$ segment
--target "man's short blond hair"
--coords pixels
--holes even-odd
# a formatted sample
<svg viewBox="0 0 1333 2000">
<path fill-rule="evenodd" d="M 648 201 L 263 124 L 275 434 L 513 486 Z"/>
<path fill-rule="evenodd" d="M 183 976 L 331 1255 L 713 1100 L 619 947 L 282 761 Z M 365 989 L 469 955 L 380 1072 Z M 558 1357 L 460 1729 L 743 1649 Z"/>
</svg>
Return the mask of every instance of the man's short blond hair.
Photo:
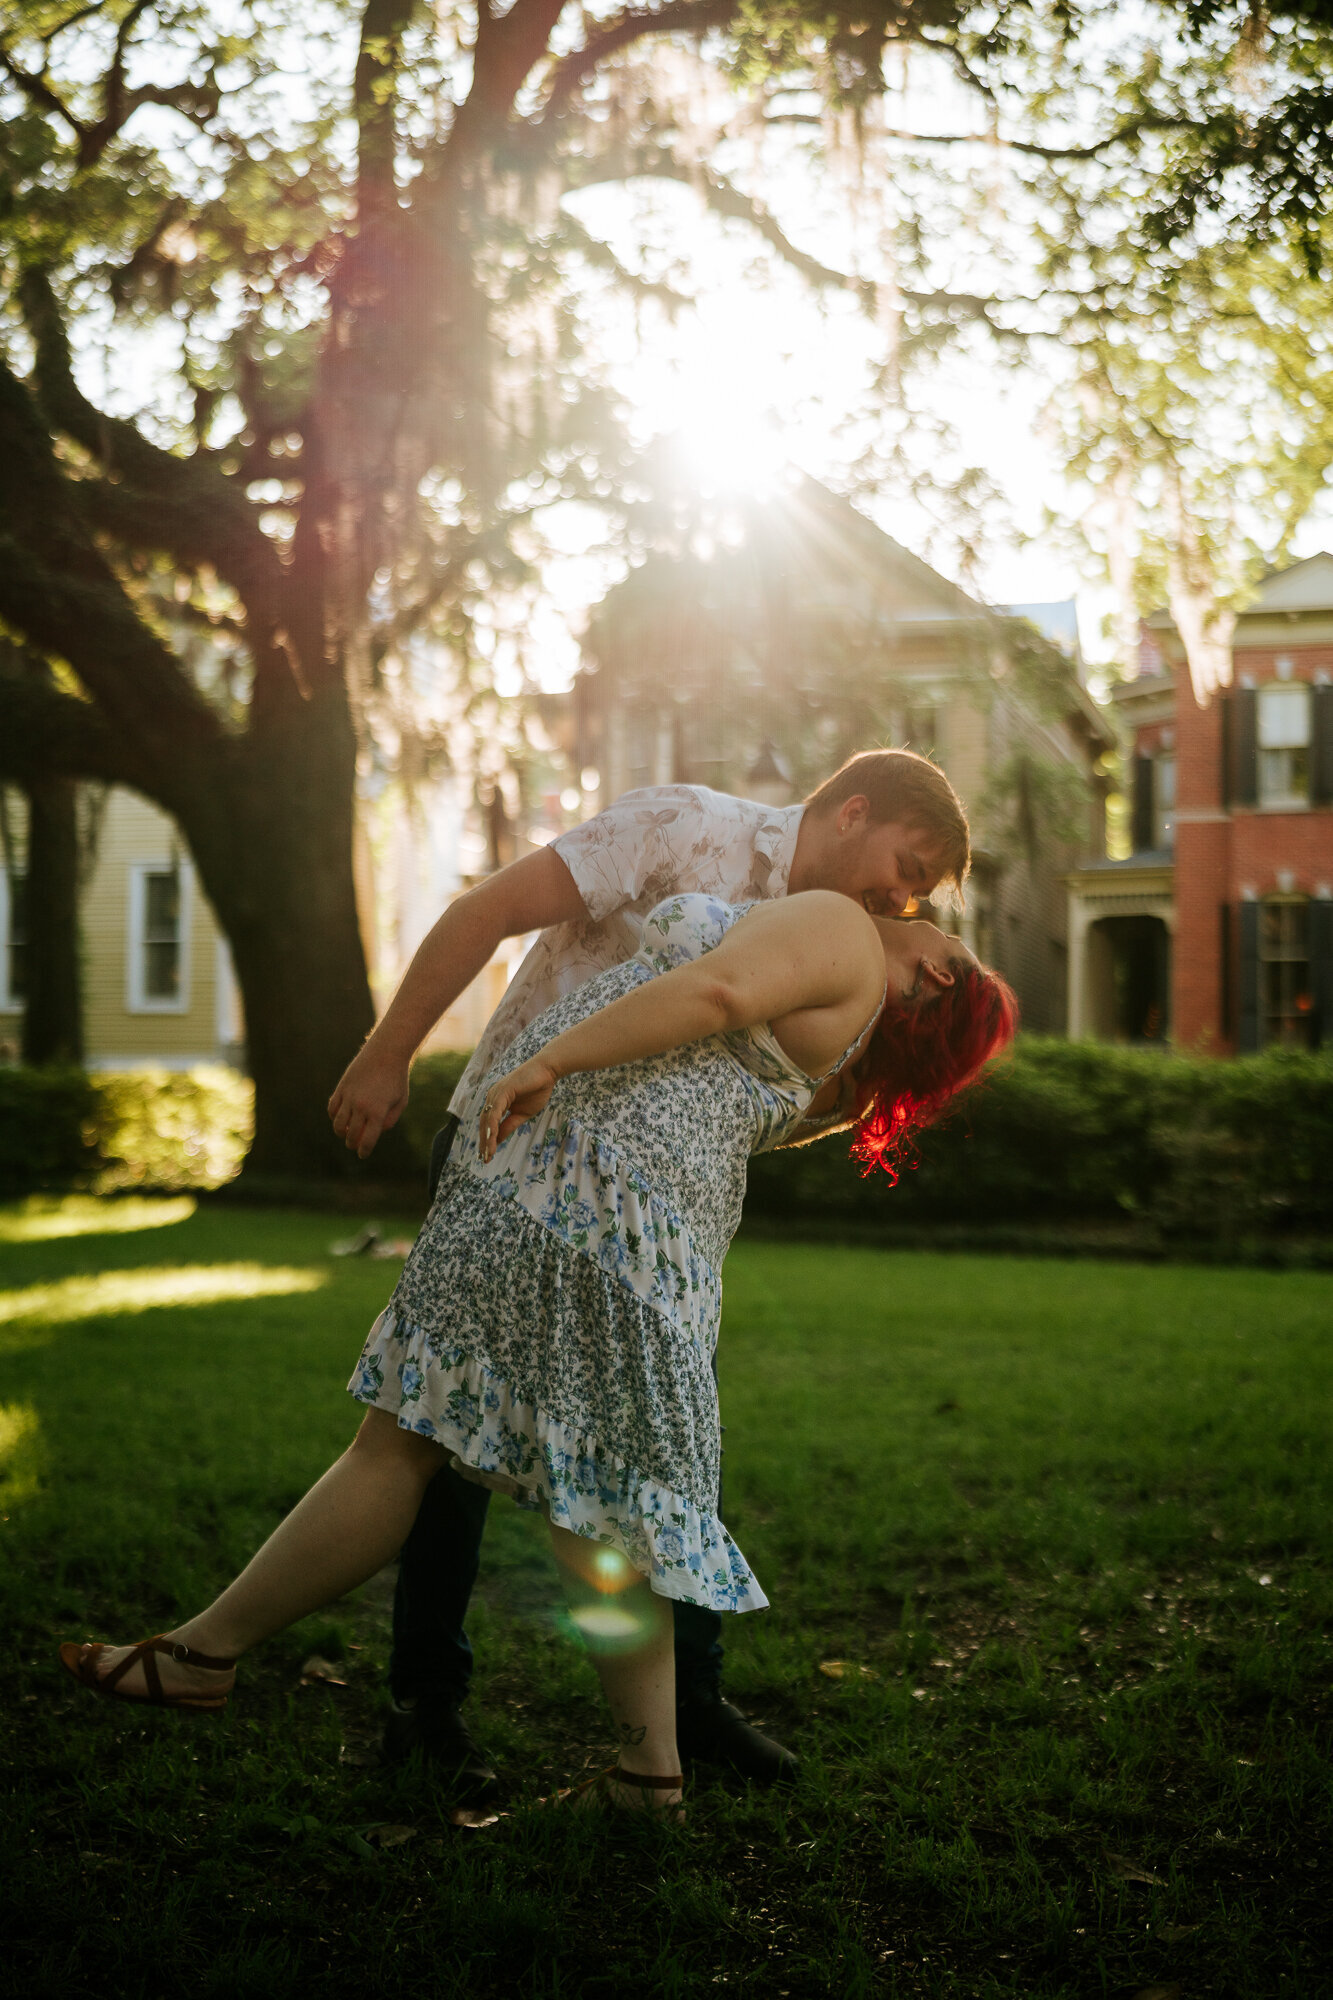
<svg viewBox="0 0 1333 2000">
<path fill-rule="evenodd" d="M 940 864 L 940 883 L 951 886 L 960 901 L 971 863 L 969 826 L 962 803 L 942 770 L 927 757 L 906 749 L 880 749 L 856 754 L 805 799 L 806 811 L 822 816 L 834 814 L 848 799 L 862 794 L 868 801 L 873 824 L 898 821 L 924 834 Z"/>
</svg>

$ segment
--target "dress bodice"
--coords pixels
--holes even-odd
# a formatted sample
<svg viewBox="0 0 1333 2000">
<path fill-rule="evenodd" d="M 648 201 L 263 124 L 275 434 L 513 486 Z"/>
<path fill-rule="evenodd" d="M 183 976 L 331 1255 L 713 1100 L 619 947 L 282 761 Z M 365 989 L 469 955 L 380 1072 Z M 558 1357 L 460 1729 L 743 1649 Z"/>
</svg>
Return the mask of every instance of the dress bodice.
<svg viewBox="0 0 1333 2000">
<path fill-rule="evenodd" d="M 741 1076 L 756 1120 L 751 1152 L 768 1151 L 783 1143 L 803 1123 L 809 1104 L 824 1082 L 842 1070 L 861 1050 L 880 1012 L 878 1007 L 859 1035 L 822 1077 L 811 1077 L 782 1049 L 768 1024 L 727 1032 L 716 1039 Z M 731 928 L 755 907 L 753 902 L 731 904 L 709 894 L 687 893 L 666 899 L 647 914 L 636 959 L 657 975 L 702 958 L 719 944 Z"/>
</svg>

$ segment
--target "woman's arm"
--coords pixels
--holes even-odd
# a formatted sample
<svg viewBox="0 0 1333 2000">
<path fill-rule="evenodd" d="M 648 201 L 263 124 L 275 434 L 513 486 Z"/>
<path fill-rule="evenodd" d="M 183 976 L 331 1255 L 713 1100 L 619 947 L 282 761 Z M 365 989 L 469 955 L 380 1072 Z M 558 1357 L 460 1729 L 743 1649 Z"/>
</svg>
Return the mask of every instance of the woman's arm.
<svg viewBox="0 0 1333 2000">
<path fill-rule="evenodd" d="M 544 1106 L 558 1078 L 573 1072 L 613 1067 L 664 1052 L 719 1033 L 798 1016 L 801 1052 L 817 1070 L 822 1048 L 831 1063 L 863 1024 L 882 991 L 885 960 L 873 922 L 853 900 L 819 889 L 758 906 L 736 925 L 710 954 L 642 984 L 550 1042 L 537 1057 L 509 1075 L 490 1094 L 482 1114 L 481 1150 L 488 1159 L 501 1139 Z"/>
</svg>

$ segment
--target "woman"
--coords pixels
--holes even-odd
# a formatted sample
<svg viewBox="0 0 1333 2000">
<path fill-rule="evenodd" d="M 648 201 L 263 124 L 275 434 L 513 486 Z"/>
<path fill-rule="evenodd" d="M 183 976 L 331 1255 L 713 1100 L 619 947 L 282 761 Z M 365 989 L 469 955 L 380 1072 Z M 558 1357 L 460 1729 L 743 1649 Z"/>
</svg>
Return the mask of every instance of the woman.
<svg viewBox="0 0 1333 2000">
<path fill-rule="evenodd" d="M 475 1130 L 460 1130 L 432 1211 L 348 1386 L 369 1409 L 355 1440 L 208 1611 L 135 1649 L 66 1644 L 61 1660 L 87 1686 L 118 1697 L 207 1711 L 224 1706 L 236 1659 L 258 1641 L 352 1589 L 397 1553 L 444 1448 L 461 1470 L 543 1506 L 576 1621 L 608 1642 L 593 1654 L 619 1737 L 619 1762 L 602 1787 L 615 1803 L 674 1807 L 679 1801 L 669 1597 L 745 1611 L 768 1601 L 716 1514 L 720 1436 L 711 1360 L 720 1309 L 719 1270 L 739 1218 L 749 1153 L 856 1121 L 855 1154 L 891 1171 L 904 1145 L 1013 1035 L 1017 1010 L 1007 986 L 934 925 L 874 919 L 845 895 L 815 890 L 757 906 L 731 906 L 700 894 L 670 898 L 648 915 L 639 954 L 561 999 L 518 1037 L 488 1081 Z"/>
</svg>

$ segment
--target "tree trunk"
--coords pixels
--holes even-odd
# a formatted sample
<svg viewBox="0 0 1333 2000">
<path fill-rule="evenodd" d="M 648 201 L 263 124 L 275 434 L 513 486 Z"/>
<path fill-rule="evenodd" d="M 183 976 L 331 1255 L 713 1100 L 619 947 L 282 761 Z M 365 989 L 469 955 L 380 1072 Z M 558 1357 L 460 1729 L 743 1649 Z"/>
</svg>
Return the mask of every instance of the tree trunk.
<svg viewBox="0 0 1333 2000">
<path fill-rule="evenodd" d="M 247 1177 L 311 1180 L 364 1173 L 378 1178 L 412 1171 L 398 1135 L 390 1133 L 364 1168 L 333 1134 L 326 1112 L 327 1097 L 374 1024 L 374 1010 L 359 927 L 353 872 L 354 742 L 345 703 L 309 702 L 291 721 L 247 742 L 224 776 L 173 804 L 231 951 L 244 1006 L 248 1064 L 255 1086 L 256 1128 L 243 1171 Z"/>
<path fill-rule="evenodd" d="M 25 785 L 29 807 L 25 912 L 25 1000 L 21 1046 L 22 1061 L 32 1064 L 79 1063 L 83 1060 L 82 1009 L 78 902 L 79 862 L 76 780 L 66 777 L 48 777 Z"/>
</svg>

